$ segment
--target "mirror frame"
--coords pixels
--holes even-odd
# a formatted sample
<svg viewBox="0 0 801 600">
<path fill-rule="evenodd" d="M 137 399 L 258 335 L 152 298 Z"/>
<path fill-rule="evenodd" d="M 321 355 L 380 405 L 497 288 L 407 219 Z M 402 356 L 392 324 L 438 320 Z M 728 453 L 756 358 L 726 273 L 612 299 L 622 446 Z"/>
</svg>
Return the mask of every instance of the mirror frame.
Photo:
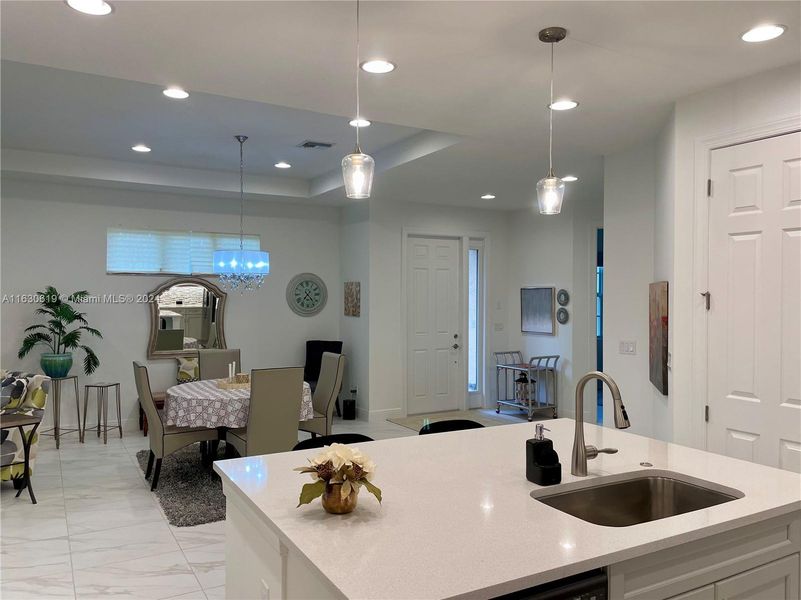
<svg viewBox="0 0 801 600">
<path fill-rule="evenodd" d="M 157 299 L 162 292 L 176 285 L 188 284 L 199 285 L 220 299 L 217 314 L 217 323 L 218 331 L 217 338 L 221 348 L 227 348 L 224 328 L 225 308 L 227 293 L 216 285 L 203 278 L 186 276 L 172 278 L 161 284 L 151 291 L 148 296 L 150 313 L 150 331 L 147 352 L 148 360 L 184 357 L 197 355 L 197 350 L 193 349 L 187 350 L 156 350 L 156 338 L 158 334 L 159 315 Z"/>
</svg>

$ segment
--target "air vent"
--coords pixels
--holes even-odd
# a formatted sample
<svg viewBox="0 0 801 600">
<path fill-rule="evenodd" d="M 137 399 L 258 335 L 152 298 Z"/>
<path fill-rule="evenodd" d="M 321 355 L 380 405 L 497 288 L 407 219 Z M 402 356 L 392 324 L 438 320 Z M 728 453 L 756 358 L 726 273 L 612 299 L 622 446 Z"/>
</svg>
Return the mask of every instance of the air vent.
<svg viewBox="0 0 801 600">
<path fill-rule="evenodd" d="M 297 146 L 301 148 L 314 149 L 325 149 L 330 148 L 335 144 L 331 143 L 309 140 L 305 140 Z"/>
</svg>

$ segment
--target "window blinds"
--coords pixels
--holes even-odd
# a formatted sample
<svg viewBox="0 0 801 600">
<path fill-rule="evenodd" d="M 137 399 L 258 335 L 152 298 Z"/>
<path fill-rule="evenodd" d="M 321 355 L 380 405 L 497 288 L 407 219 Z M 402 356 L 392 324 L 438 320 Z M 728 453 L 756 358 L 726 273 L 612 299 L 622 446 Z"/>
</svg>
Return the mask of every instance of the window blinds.
<svg viewBox="0 0 801 600">
<path fill-rule="evenodd" d="M 235 234 L 201 232 L 175 231 L 135 230 L 110 227 L 107 231 L 107 273 L 167 274 L 192 274 L 207 275 L 213 273 L 212 262 L 214 250 L 239 249 L 239 236 Z M 260 250 L 260 235 L 245 235 L 244 240 L 244 250 Z"/>
</svg>

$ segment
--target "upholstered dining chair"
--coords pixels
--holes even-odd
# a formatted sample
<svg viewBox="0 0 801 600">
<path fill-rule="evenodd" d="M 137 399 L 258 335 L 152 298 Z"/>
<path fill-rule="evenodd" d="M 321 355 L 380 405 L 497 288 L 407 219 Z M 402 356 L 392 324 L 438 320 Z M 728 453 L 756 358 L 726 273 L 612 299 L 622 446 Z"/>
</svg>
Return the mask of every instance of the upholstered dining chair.
<svg viewBox="0 0 801 600">
<path fill-rule="evenodd" d="M 309 420 L 299 422 L 298 429 L 317 435 L 330 435 L 331 433 L 335 402 L 341 388 L 345 364 L 345 355 L 325 352 L 322 358 L 319 379 L 312 398 L 314 417 Z"/>
<path fill-rule="evenodd" d="M 228 364 L 235 361 L 238 372 L 242 372 L 240 357 L 240 349 L 200 349 L 198 352 L 199 376 L 201 380 L 228 378 Z"/>
<path fill-rule="evenodd" d="M 293 451 L 321 448 L 337 443 L 344 444 L 352 444 L 375 441 L 366 435 L 355 433 L 342 433 L 340 434 L 333 434 L 329 436 L 320 436 L 304 440 L 299 442 L 293 447 Z"/>
<path fill-rule="evenodd" d="M 190 444 L 197 442 L 214 441 L 218 439 L 218 429 L 202 428 L 182 428 L 165 425 L 161 412 L 156 408 L 151 390 L 147 368 L 134 360 L 133 365 L 135 381 L 138 395 L 147 417 L 149 426 L 149 439 L 150 451 L 145 475 L 147 480 L 153 472 L 151 483 L 151 492 L 157 488 L 160 471 L 163 458 Z"/>
<path fill-rule="evenodd" d="M 247 427 L 227 430 L 225 440 L 242 456 L 249 456 L 290 451 L 298 440 L 297 427 L 303 393 L 303 369 L 300 367 L 255 369 L 251 373 L 251 395 Z"/>
<path fill-rule="evenodd" d="M 464 419 L 452 419 L 450 420 L 437 421 L 424 425 L 419 431 L 419 435 L 423 435 L 456 431 L 483 428 L 484 425 L 475 421 Z"/>
</svg>

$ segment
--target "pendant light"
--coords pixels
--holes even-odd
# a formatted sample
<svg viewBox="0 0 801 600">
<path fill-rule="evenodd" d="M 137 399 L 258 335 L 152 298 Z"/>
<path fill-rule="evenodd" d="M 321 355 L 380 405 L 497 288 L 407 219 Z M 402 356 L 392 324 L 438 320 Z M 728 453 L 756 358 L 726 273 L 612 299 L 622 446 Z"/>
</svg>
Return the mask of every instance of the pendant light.
<svg viewBox="0 0 801 600">
<path fill-rule="evenodd" d="M 213 273 L 219 275 L 222 286 L 230 290 L 251 291 L 261 287 L 265 275 L 269 274 L 270 266 L 268 252 L 260 250 L 244 250 L 244 170 L 243 147 L 248 137 L 243 135 L 235 136 L 240 146 L 240 237 L 238 250 L 216 250 L 213 254 Z"/>
<path fill-rule="evenodd" d="M 356 144 L 353 152 L 343 158 L 341 163 L 347 199 L 365 199 L 370 197 L 374 170 L 374 161 L 372 157 L 362 152 L 360 145 L 359 134 L 361 127 L 356 126 Z M 356 0 L 356 112 L 355 119 L 361 119 L 360 109 L 359 76 L 360 68 L 359 64 L 360 44 L 360 1 Z"/>
<path fill-rule="evenodd" d="M 554 215 L 560 213 L 564 195 L 565 186 L 563 181 L 555 175 L 552 158 L 553 140 L 553 110 L 554 66 L 554 45 L 566 37 L 568 31 L 561 27 L 550 27 L 539 31 L 539 40 L 550 45 L 551 56 L 550 69 L 550 86 L 549 119 L 549 168 L 548 175 L 537 183 L 536 187 L 539 212 L 544 215 Z"/>
</svg>

